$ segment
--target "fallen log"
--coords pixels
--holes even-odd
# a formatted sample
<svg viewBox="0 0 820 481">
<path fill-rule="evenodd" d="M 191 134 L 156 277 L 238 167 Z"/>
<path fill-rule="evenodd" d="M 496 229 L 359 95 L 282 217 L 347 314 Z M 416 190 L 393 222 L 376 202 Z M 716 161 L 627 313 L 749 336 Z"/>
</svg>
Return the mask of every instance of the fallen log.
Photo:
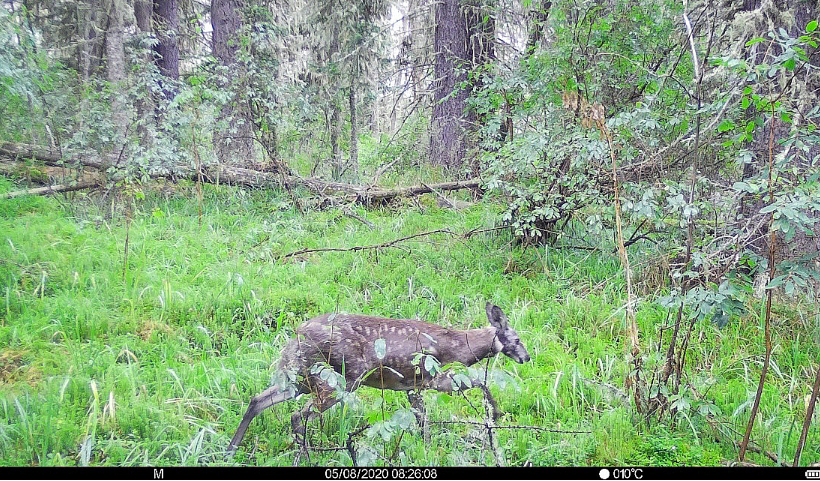
<svg viewBox="0 0 820 481">
<path fill-rule="evenodd" d="M 29 195 L 48 195 L 56 193 L 75 191 L 93 187 L 95 187 L 100 184 L 93 182 L 80 182 L 73 184 L 54 185 L 50 186 L 28 189 L 10 192 L 0 195 L 0 198 L 8 199 L 20 196 Z"/>
<path fill-rule="evenodd" d="M 396 197 L 420 195 L 426 193 L 434 193 L 437 191 L 450 191 L 463 189 L 478 188 L 480 185 L 480 179 L 470 179 L 462 181 L 445 182 L 436 184 L 424 184 L 416 186 L 395 188 L 396 189 L 366 189 L 358 193 L 369 200 L 383 200 Z"/>
<path fill-rule="evenodd" d="M 89 169 L 83 172 L 78 175 L 77 171 L 68 167 L 61 167 L 50 165 L 32 165 L 0 158 L 0 174 L 22 179 L 29 183 L 41 186 L 47 186 L 54 183 L 65 184 L 69 182 L 82 182 L 102 184 L 104 180 L 104 175 L 96 169 Z"/>
<path fill-rule="evenodd" d="M 227 165 L 216 165 L 203 168 L 203 180 L 210 183 L 218 182 L 249 187 L 304 186 L 321 195 L 342 195 L 347 201 L 366 204 L 388 200 L 397 197 L 405 197 L 440 191 L 450 191 L 480 187 L 480 179 L 438 183 L 388 189 L 371 186 L 364 186 L 304 177 L 282 173 L 268 172 Z M 117 156 L 112 154 L 104 158 L 95 153 L 69 155 L 65 158 L 59 154 L 47 149 L 27 144 L 0 142 L 0 154 L 12 158 L 31 158 L 39 160 L 48 165 L 86 167 L 103 170 L 117 163 Z M 180 166 L 175 172 L 173 177 L 193 180 L 197 180 L 197 172 L 190 167 Z M 158 177 L 168 177 L 166 174 Z"/>
<path fill-rule="evenodd" d="M 116 164 L 117 156 L 112 154 L 106 157 L 101 157 L 97 154 L 92 152 L 84 152 L 81 154 L 75 154 L 66 158 L 61 153 L 52 151 L 52 150 L 29 144 L 5 142 L 0 142 L 0 154 L 4 155 L 13 159 L 18 158 L 29 158 L 39 160 L 49 165 L 58 166 L 80 166 L 80 165 L 102 170 Z"/>
</svg>

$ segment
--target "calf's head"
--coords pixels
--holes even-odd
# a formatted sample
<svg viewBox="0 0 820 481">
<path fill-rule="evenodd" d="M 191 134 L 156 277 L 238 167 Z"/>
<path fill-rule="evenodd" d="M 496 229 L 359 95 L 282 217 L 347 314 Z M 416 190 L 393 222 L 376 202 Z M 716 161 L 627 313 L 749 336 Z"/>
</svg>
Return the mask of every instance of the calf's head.
<svg viewBox="0 0 820 481">
<path fill-rule="evenodd" d="M 507 317 L 499 307 L 488 302 L 486 305 L 486 313 L 491 325 L 496 328 L 496 339 L 500 347 L 499 351 L 519 363 L 527 362 L 531 359 L 516 331 L 509 325 Z"/>
</svg>

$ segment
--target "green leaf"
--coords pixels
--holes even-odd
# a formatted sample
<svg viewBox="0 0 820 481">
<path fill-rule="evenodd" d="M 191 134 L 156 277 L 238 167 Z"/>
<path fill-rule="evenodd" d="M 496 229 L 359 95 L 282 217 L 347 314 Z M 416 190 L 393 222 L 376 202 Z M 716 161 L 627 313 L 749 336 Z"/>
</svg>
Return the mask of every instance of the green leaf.
<svg viewBox="0 0 820 481">
<path fill-rule="evenodd" d="M 758 38 L 750 40 L 746 43 L 746 46 L 751 46 L 764 41 L 764 39 L 762 38 Z"/>
<path fill-rule="evenodd" d="M 796 62 L 794 58 L 789 58 L 784 62 L 784 66 L 789 70 L 794 70 L 795 66 L 796 66 Z"/>
<path fill-rule="evenodd" d="M 790 281 L 785 283 L 785 285 L 784 290 L 785 294 L 790 296 L 794 294 L 795 288 L 795 284 Z"/>
<path fill-rule="evenodd" d="M 767 213 L 775 211 L 779 207 L 775 204 L 768 204 L 770 205 L 764 207 L 760 209 L 760 213 Z"/>
<path fill-rule="evenodd" d="M 776 277 L 770 281 L 766 288 L 771 289 L 779 286 L 783 284 L 787 276 L 786 275 L 782 275 Z"/>
<path fill-rule="evenodd" d="M 377 358 L 380 360 L 384 359 L 386 352 L 386 341 L 383 337 L 375 340 L 374 344 L 374 348 Z"/>
<path fill-rule="evenodd" d="M 438 367 L 438 363 L 437 362 L 433 356 L 429 355 L 425 357 L 424 367 L 426 371 L 432 375 L 434 375 L 437 367 Z"/>
<path fill-rule="evenodd" d="M 813 32 L 817 29 L 818 25 L 818 21 L 816 20 L 812 20 L 807 24 L 806 28 L 806 32 Z"/>
<path fill-rule="evenodd" d="M 728 120 L 724 120 L 718 127 L 718 132 L 725 132 L 731 130 L 735 128 L 735 124 L 732 121 Z"/>
</svg>

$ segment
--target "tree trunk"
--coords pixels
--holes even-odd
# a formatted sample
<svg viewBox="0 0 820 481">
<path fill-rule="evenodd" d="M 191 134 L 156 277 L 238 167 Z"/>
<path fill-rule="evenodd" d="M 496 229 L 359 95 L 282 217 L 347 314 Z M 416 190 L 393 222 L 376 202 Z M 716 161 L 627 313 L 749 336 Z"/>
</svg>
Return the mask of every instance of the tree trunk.
<svg viewBox="0 0 820 481">
<path fill-rule="evenodd" d="M 81 41 L 78 44 L 78 69 L 80 84 L 78 95 L 80 98 L 79 110 L 80 110 L 78 130 L 83 131 L 85 128 L 86 113 L 88 109 L 87 88 L 91 74 L 91 59 L 94 51 L 93 47 L 95 39 L 95 32 L 94 23 L 95 13 L 99 10 L 95 4 L 95 0 L 90 0 L 87 2 L 77 2 L 77 19 L 78 29 Z"/>
<path fill-rule="evenodd" d="M 379 124 L 380 120 L 379 96 L 378 94 L 374 96 L 372 106 L 370 127 L 371 133 L 374 137 L 378 137 L 380 132 Z"/>
<path fill-rule="evenodd" d="M 535 52 L 539 44 L 544 39 L 544 31 L 549 15 L 552 4 L 552 2 L 547 0 L 539 0 L 533 5 L 529 13 L 530 20 L 530 24 L 526 49 L 526 53 L 530 55 Z"/>
<path fill-rule="evenodd" d="M 124 81 L 125 77 L 124 42 L 124 5 L 123 0 L 110 0 L 108 7 L 108 26 L 105 43 L 107 74 L 107 79 L 112 87 L 111 110 L 111 117 L 115 132 L 115 142 L 123 143 L 128 121 L 127 107 L 124 101 L 125 95 Z"/>
<path fill-rule="evenodd" d="M 339 142 L 341 134 L 341 110 L 337 104 L 336 106 L 335 101 L 331 108 L 332 110 L 330 121 L 330 134 L 331 156 L 331 173 L 332 179 L 337 181 L 340 180 L 343 168 L 341 149 Z"/>
<path fill-rule="evenodd" d="M 466 74 L 463 69 L 467 56 L 467 30 L 464 16 L 459 5 L 459 0 L 443 0 L 436 5 L 435 37 L 434 41 L 435 63 L 434 102 L 431 123 L 431 144 L 430 159 L 432 164 L 454 169 L 461 165 L 465 156 L 465 145 L 464 141 L 465 125 L 464 111 L 468 94 L 466 90 L 455 91 L 460 83 L 466 80 Z"/>
<path fill-rule="evenodd" d="M 156 54 L 156 61 L 158 69 L 163 76 L 175 82 L 179 77 L 179 60 L 178 37 L 179 24 L 177 0 L 153 0 L 153 11 L 156 22 L 156 31 L 158 43 L 153 47 Z M 166 99 L 171 100 L 175 95 L 175 90 L 172 83 L 162 82 L 161 89 Z"/>
<path fill-rule="evenodd" d="M 786 0 L 776 0 L 769 2 L 758 0 L 747 0 L 726 13 L 726 20 L 734 31 L 745 32 L 745 36 L 732 37 L 730 41 L 740 45 L 753 38 L 763 38 L 772 25 L 782 25 L 789 35 L 796 36 L 804 33 L 807 22 L 818 18 L 818 2 L 790 2 Z M 754 138 L 748 147 L 754 152 L 754 161 L 744 164 L 741 176 L 742 180 L 759 175 L 768 168 L 769 140 L 774 128 L 774 156 L 790 151 L 791 147 L 783 144 L 783 139 L 788 138 L 794 126 L 806 121 L 799 114 L 792 123 L 785 123 L 776 118 L 765 123 L 763 127 L 756 130 Z M 778 233 L 776 262 L 798 258 L 806 253 L 820 251 L 820 224 L 815 224 L 812 236 L 799 230 L 788 244 Z M 796 75 L 790 83 L 790 88 L 804 92 L 801 101 L 806 105 L 816 105 L 820 99 L 817 73 Z M 783 175 L 806 177 L 812 167 L 812 162 L 820 153 L 820 147 L 812 145 L 806 154 L 797 154 L 792 162 L 795 171 Z M 774 58 L 782 52 L 776 44 L 771 51 L 767 43 L 760 43 L 744 50 L 747 62 L 752 65 L 767 62 L 767 54 Z M 770 203 L 764 197 L 755 199 L 751 194 L 745 194 L 741 197 L 740 220 L 760 215 L 760 210 Z M 746 247 L 764 256 L 769 250 L 768 223 L 761 225 L 753 243 Z M 752 121 L 762 114 L 750 106 L 746 111 L 747 121 Z M 820 68 L 820 55 L 814 55 L 811 59 L 812 68 Z M 775 83 L 772 91 L 768 93 L 771 98 L 779 95 L 779 85 Z"/>
<path fill-rule="evenodd" d="M 460 87 L 467 79 L 467 73 L 494 58 L 494 19 L 480 8 L 478 3 L 467 0 L 443 0 L 436 6 L 434 100 L 431 135 L 431 163 L 453 169 L 461 167 L 471 146 L 470 133 L 476 130 L 477 118 L 474 113 L 466 112 L 466 100 L 474 89 L 481 86 L 475 83 Z"/>
<path fill-rule="evenodd" d="M 136 25 L 141 33 L 149 33 L 153 32 L 152 21 L 153 8 L 151 0 L 134 0 L 134 13 Z"/>
<path fill-rule="evenodd" d="M 78 44 L 78 66 L 81 82 L 85 85 L 88 81 L 90 77 L 91 65 L 91 58 L 93 50 L 93 45 L 95 37 L 94 20 L 94 14 L 96 7 L 94 0 L 90 0 L 89 2 L 77 2 L 77 16 L 78 28 L 81 40 Z"/>
<path fill-rule="evenodd" d="M 136 101 L 137 116 L 139 120 L 137 128 L 140 141 L 144 148 L 149 148 L 153 143 L 153 130 L 150 126 L 153 122 L 154 104 L 150 89 L 146 89 Z M 153 33 L 152 19 L 153 9 L 151 0 L 134 0 L 134 14 L 136 23 L 139 30 L 143 35 L 148 35 Z M 146 55 L 141 60 L 146 64 L 152 61 L 150 55 Z"/>
<path fill-rule="evenodd" d="M 255 158 L 252 125 L 249 118 L 247 105 L 242 97 L 243 88 L 241 84 L 243 77 L 243 68 L 235 58 L 239 47 L 239 35 L 242 25 L 242 0 L 212 0 L 211 5 L 212 39 L 212 52 L 224 69 L 219 82 L 222 88 L 230 92 L 232 97 L 221 109 L 220 117 L 227 125 L 215 130 L 213 137 L 214 151 L 220 162 L 238 164 L 253 162 Z"/>
<path fill-rule="evenodd" d="M 351 85 L 349 93 L 350 125 L 350 142 L 349 167 L 354 174 L 358 174 L 358 135 L 356 111 L 356 94 L 355 81 L 351 81 Z"/>
</svg>

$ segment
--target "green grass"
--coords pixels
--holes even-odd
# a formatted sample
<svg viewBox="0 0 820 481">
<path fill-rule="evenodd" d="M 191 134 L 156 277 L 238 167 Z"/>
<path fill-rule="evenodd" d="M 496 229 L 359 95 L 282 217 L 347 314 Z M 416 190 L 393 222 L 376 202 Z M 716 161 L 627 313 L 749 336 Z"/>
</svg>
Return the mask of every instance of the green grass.
<svg viewBox="0 0 820 481">
<path fill-rule="evenodd" d="M 582 435 L 509 428 L 496 432 L 507 464 L 515 465 L 714 464 L 736 457 L 728 436 L 716 432 L 695 407 L 675 419 L 645 422 L 609 386 L 622 391 L 627 374 L 623 274 L 614 255 L 515 247 L 504 233 L 485 233 L 466 239 L 437 234 L 378 251 L 315 253 L 281 263 L 276 257 L 298 249 L 376 244 L 426 230 L 447 228 L 457 232 L 497 224 L 503 207 L 489 200 L 460 212 L 439 209 L 426 200 L 357 212 L 375 225 L 373 229 L 337 210 L 297 212 L 286 193 L 206 186 L 201 226 L 192 188 L 183 185 L 170 192 L 150 188 L 131 216 L 127 270 L 122 265 L 127 226 L 121 205 L 72 194 L 71 199 L 30 197 L 0 201 L 0 465 L 178 465 L 225 464 L 222 454 L 251 397 L 268 385 L 279 351 L 300 321 L 321 313 L 340 311 L 420 319 L 460 328 L 485 326 L 484 301 L 501 305 L 529 349 L 533 361 L 519 366 L 503 356 L 490 361 L 490 367 L 508 373 L 512 382 L 491 386 L 507 424 L 590 432 Z M 687 380 L 712 403 L 723 431 L 743 431 L 759 373 L 762 348 L 758 303 L 745 315 L 720 330 L 706 322 L 697 325 L 687 360 Z M 753 438 L 767 450 L 792 459 L 817 358 L 817 319 L 810 307 L 783 305 L 777 307 L 774 359 Z M 495 461 L 482 432 L 470 424 L 434 424 L 428 445 L 414 427 L 387 439 L 366 431 L 356 439 L 363 456 L 369 447 L 375 463 L 418 465 L 493 465 Z M 354 403 L 334 408 L 308 427 L 312 444 L 343 445 L 349 432 L 409 407 L 404 394 L 361 388 Z M 254 420 L 234 463 L 290 465 L 296 453 L 290 434 L 290 414 L 305 402 L 301 399 L 277 405 Z M 429 392 L 424 394 L 432 422 L 481 420 L 480 392 L 452 395 Z M 666 320 L 666 312 L 643 297 L 637 311 L 647 366 L 658 363 L 659 328 Z M 350 465 L 345 451 L 312 453 L 310 463 Z M 811 430 L 802 463 L 820 461 L 820 431 Z M 750 461 L 771 464 L 766 458 L 752 452 Z M 1 180 L 0 191 L 14 190 L 12 183 Z"/>
</svg>

